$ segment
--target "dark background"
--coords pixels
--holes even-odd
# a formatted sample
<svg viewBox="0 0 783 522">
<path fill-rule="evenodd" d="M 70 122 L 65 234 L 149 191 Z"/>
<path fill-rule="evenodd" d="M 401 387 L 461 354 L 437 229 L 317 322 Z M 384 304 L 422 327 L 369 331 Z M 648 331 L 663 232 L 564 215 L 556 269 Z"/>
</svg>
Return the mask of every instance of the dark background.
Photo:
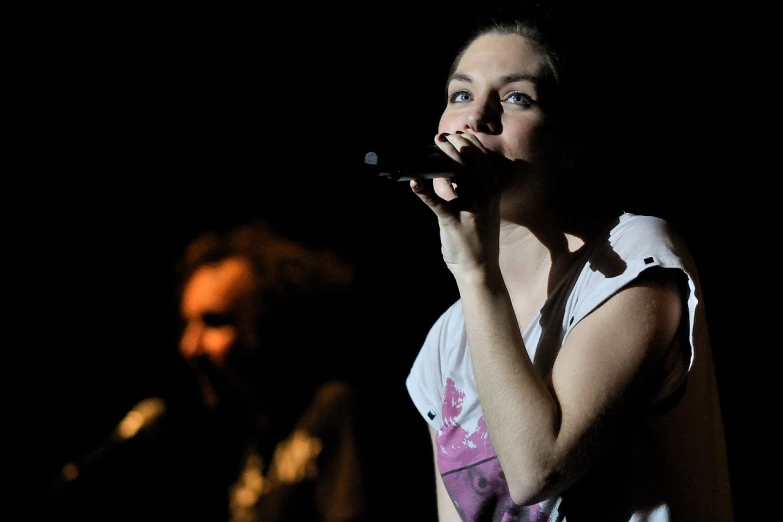
<svg viewBox="0 0 783 522">
<path fill-rule="evenodd" d="M 355 362 L 348 370 L 377 406 L 369 423 L 379 440 L 374 464 L 391 518 L 408 514 L 411 504 L 434 510 L 432 467 L 426 428 L 406 394 L 404 379 L 431 322 L 457 297 L 450 275 L 441 262 L 436 222 L 405 184 L 370 177 L 360 168 L 364 153 L 377 147 L 412 147 L 431 143 L 442 106 L 442 88 L 451 55 L 475 17 L 461 5 L 426 10 L 377 5 L 342 9 L 300 4 L 252 11 L 190 7 L 180 10 L 51 10 L 24 14 L 17 46 L 33 58 L 19 61 L 23 113 L 16 133 L 25 159 L 21 189 L 5 196 L 21 210 L 9 226 L 8 250 L 21 264 L 12 276 L 21 287 L 10 328 L 25 335 L 13 345 L 23 360 L 10 371 L 24 422 L 14 460 L 20 464 L 17 483 L 38 502 L 46 481 L 59 467 L 101 441 L 133 405 L 146 396 L 177 385 L 168 374 L 176 359 L 176 307 L 173 290 L 173 261 L 187 242 L 201 230 L 261 216 L 285 234 L 317 247 L 330 247 L 358 266 L 360 314 L 352 322 L 363 342 L 346 355 L 337 344 L 321 346 Z M 622 114 L 617 134 L 618 179 L 633 211 L 667 216 L 690 242 L 701 272 L 719 376 L 738 511 L 745 507 L 742 481 L 746 472 L 737 444 L 743 424 L 737 405 L 742 363 L 733 348 L 740 336 L 733 318 L 738 309 L 736 192 L 720 180 L 738 168 L 736 105 L 719 82 L 735 48 L 718 34 L 726 13 L 664 4 L 628 7 L 605 3 L 585 8 L 598 25 L 596 35 L 613 45 L 616 76 L 596 79 L 612 91 Z M 508 6 L 501 3 L 482 8 L 485 14 Z"/>
</svg>

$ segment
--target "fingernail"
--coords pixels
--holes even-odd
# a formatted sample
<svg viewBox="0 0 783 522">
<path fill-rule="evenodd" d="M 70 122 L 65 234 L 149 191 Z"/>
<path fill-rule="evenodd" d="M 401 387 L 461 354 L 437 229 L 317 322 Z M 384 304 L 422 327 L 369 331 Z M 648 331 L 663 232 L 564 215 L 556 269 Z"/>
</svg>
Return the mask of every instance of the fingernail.
<svg viewBox="0 0 783 522">
<path fill-rule="evenodd" d="M 447 140 L 448 133 L 442 133 L 438 135 L 438 140 L 442 142 L 446 142 Z"/>
</svg>

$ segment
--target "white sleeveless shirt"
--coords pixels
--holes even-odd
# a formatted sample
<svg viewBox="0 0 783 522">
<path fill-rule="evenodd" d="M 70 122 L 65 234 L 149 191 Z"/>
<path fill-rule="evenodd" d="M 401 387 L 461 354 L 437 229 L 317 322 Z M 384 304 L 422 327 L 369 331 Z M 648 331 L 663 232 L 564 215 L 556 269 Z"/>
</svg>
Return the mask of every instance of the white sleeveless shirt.
<svg viewBox="0 0 783 522">
<path fill-rule="evenodd" d="M 658 522 L 695 521 L 728 522 L 733 520 L 723 424 L 700 284 L 692 256 L 679 235 L 661 218 L 624 213 L 606 235 L 584 249 L 581 257 L 549 297 L 546 304 L 522 334 L 530 358 L 541 375 L 548 375 L 564 339 L 578 322 L 649 267 L 680 269 L 688 278 L 687 310 L 690 358 L 684 381 L 667 383 L 666 392 L 675 404 L 660 412 L 651 412 L 627 442 L 616 448 L 614 454 L 563 495 L 531 506 L 518 506 L 511 500 L 502 470 L 488 436 L 474 378 L 460 300 L 449 307 L 432 326 L 414 362 L 406 383 L 411 399 L 422 416 L 437 432 L 438 470 L 453 501 L 465 521 L 490 520 L 566 521 L 599 520 L 606 522 Z"/>
</svg>

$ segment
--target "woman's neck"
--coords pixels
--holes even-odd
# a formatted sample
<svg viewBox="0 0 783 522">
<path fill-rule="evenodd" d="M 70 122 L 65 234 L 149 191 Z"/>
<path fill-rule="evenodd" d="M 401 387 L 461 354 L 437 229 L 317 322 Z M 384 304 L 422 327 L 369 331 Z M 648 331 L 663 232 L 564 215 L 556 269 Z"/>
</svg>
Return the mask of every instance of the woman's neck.
<svg viewBox="0 0 783 522">
<path fill-rule="evenodd" d="M 585 243 L 584 239 L 557 228 L 539 228 L 533 229 L 520 225 L 511 224 L 501 227 L 500 238 L 499 261 L 501 272 L 507 282 L 512 281 L 522 289 L 540 285 L 541 281 L 551 281 L 544 288 L 550 289 L 558 278 L 570 265 L 575 253 L 580 250 Z"/>
</svg>

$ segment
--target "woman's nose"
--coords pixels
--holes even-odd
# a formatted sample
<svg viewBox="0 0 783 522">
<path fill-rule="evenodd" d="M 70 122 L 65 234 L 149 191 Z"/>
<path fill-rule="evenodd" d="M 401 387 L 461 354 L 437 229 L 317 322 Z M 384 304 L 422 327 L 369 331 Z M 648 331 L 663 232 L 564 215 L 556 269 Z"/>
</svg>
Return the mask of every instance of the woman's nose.
<svg viewBox="0 0 783 522">
<path fill-rule="evenodd" d="M 485 99 L 477 99 L 472 103 L 466 116 L 463 130 L 474 132 L 489 134 L 497 134 L 500 130 L 500 115 L 502 109 L 498 100 L 489 98 Z"/>
</svg>

